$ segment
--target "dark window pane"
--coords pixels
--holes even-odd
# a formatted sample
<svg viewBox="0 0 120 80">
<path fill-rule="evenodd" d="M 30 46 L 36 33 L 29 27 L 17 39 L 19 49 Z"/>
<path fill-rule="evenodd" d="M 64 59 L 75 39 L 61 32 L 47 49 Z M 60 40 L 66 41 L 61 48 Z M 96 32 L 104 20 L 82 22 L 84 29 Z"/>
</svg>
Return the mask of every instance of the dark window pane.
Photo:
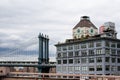
<svg viewBox="0 0 120 80">
<path fill-rule="evenodd" d="M 89 63 L 94 63 L 94 58 L 89 58 Z"/>
<path fill-rule="evenodd" d="M 75 59 L 74 62 L 76 64 L 80 63 L 80 59 Z"/>
<path fill-rule="evenodd" d="M 81 48 L 86 48 L 86 44 L 81 44 Z"/>
<path fill-rule="evenodd" d="M 73 59 L 69 59 L 69 63 L 72 64 L 73 63 Z"/>
<path fill-rule="evenodd" d="M 96 47 L 101 47 L 102 45 L 102 43 L 100 42 L 96 42 Z"/>
<path fill-rule="evenodd" d="M 97 71 L 102 71 L 102 65 L 100 65 L 96 66 L 97 70 L 96 68 Z"/>
<path fill-rule="evenodd" d="M 120 66 L 118 66 L 117 70 L 120 71 Z"/>
<path fill-rule="evenodd" d="M 58 64 L 61 64 L 61 60 L 58 60 Z"/>
<path fill-rule="evenodd" d="M 112 58 L 112 63 L 115 63 L 116 61 L 116 59 L 114 58 Z"/>
<path fill-rule="evenodd" d="M 110 66 L 108 65 L 106 65 L 105 68 L 106 71 L 109 71 L 110 70 Z"/>
<path fill-rule="evenodd" d="M 118 57 L 117 62 L 120 63 L 120 58 L 119 59 Z"/>
<path fill-rule="evenodd" d="M 94 55 L 94 50 L 89 50 L 89 55 Z"/>
<path fill-rule="evenodd" d="M 115 48 L 116 46 L 116 44 L 115 43 L 111 43 L 111 47 Z"/>
<path fill-rule="evenodd" d="M 117 48 L 120 48 L 120 43 L 118 43 L 117 46 Z"/>
<path fill-rule="evenodd" d="M 67 64 L 67 60 L 63 60 L 63 64 Z"/>
<path fill-rule="evenodd" d="M 79 51 L 75 51 L 75 56 L 79 56 Z"/>
<path fill-rule="evenodd" d="M 106 57 L 105 60 L 105 62 L 110 62 L 110 57 Z"/>
<path fill-rule="evenodd" d="M 116 50 L 114 49 L 112 49 L 111 52 L 112 55 L 116 55 Z"/>
<path fill-rule="evenodd" d="M 102 57 L 97 57 L 96 60 L 98 62 L 102 62 Z"/>
<path fill-rule="evenodd" d="M 94 47 L 94 42 L 90 42 L 88 45 L 89 49 L 90 48 Z"/>
<path fill-rule="evenodd" d="M 110 45 L 109 41 L 106 41 L 105 44 L 106 47 L 110 47 Z"/>
<path fill-rule="evenodd" d="M 81 52 L 81 56 L 86 56 L 87 55 L 87 51 L 86 50 L 82 50 Z"/>
<path fill-rule="evenodd" d="M 89 71 L 94 71 L 94 69 L 95 71 L 94 66 L 90 66 L 89 69 Z"/>
</svg>

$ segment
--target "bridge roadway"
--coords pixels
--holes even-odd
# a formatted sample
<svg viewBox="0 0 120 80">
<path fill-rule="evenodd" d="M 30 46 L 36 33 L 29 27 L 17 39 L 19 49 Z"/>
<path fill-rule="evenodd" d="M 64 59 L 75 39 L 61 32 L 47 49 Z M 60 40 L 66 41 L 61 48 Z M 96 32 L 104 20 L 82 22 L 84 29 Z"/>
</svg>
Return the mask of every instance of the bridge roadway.
<svg viewBox="0 0 120 80">
<path fill-rule="evenodd" d="M 44 64 L 38 64 L 38 62 L 36 61 L 0 61 L 0 67 L 55 67 L 56 65 L 52 63 L 46 64 L 42 63 Z"/>
</svg>

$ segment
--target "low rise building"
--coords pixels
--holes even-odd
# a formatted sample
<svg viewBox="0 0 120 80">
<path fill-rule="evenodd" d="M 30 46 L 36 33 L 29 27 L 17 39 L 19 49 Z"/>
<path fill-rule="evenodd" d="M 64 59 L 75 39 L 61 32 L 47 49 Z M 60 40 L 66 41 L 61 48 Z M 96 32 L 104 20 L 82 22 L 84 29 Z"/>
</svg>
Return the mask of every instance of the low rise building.
<svg viewBox="0 0 120 80">
<path fill-rule="evenodd" d="M 10 71 L 11 70 L 7 67 L 0 67 L 0 76 L 4 76 L 8 75 L 8 74 Z"/>
</svg>

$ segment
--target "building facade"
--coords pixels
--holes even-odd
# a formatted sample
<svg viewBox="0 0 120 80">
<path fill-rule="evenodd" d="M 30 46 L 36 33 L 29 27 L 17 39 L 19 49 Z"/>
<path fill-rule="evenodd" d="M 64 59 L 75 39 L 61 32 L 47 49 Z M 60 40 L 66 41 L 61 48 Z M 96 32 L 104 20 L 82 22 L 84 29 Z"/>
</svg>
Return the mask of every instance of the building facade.
<svg viewBox="0 0 120 80">
<path fill-rule="evenodd" d="M 72 74 L 87 74 L 104 75 L 120 75 L 120 40 L 115 38 L 112 37 L 114 36 L 109 37 L 107 36 L 103 36 L 103 34 L 98 34 L 91 37 L 86 38 L 86 37 L 83 39 L 79 38 L 67 39 L 66 42 L 62 43 L 59 43 L 55 45 L 57 49 L 56 56 L 57 61 L 56 70 L 57 73 Z M 82 35 L 84 34 L 79 34 Z M 109 34 L 109 31 L 108 32 Z"/>
<path fill-rule="evenodd" d="M 90 39 L 82 41 L 66 43 L 56 45 L 57 47 L 57 65 L 56 67 L 57 73 L 74 74 L 93 74 L 112 75 L 119 75 L 120 73 L 120 40 L 113 39 L 109 38 L 99 38 L 97 39 Z"/>
</svg>

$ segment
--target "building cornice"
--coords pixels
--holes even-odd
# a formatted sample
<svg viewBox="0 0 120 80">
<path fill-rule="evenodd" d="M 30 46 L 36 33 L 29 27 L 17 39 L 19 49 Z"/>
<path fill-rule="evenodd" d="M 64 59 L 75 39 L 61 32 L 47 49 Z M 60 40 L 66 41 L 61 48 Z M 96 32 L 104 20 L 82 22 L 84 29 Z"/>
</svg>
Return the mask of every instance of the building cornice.
<svg viewBox="0 0 120 80">
<path fill-rule="evenodd" d="M 117 39 L 104 37 L 101 38 L 101 37 L 97 38 L 93 38 L 83 39 L 66 39 L 66 42 L 62 43 L 55 44 L 55 46 L 67 45 L 71 44 L 75 43 L 73 44 L 80 43 L 91 41 L 102 40 L 106 40 L 119 41 L 120 43 L 120 39 Z"/>
</svg>

